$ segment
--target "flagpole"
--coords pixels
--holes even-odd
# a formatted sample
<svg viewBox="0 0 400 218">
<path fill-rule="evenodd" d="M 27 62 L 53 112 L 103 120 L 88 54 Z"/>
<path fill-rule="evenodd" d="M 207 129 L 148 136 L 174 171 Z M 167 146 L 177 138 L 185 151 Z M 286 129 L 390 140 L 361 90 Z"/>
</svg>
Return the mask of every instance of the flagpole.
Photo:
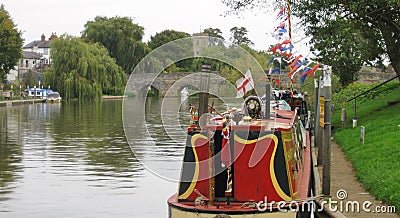
<svg viewBox="0 0 400 218">
<path fill-rule="evenodd" d="M 292 31 L 291 25 L 291 21 L 290 16 L 291 12 L 290 5 L 290 0 L 287 1 L 287 6 L 288 12 L 287 10 L 288 16 L 288 28 L 289 33 L 290 45 L 292 45 L 292 36 L 291 29 Z M 294 86 L 292 78 L 290 78 L 290 92 L 292 98 L 293 96 L 293 88 Z M 289 72 L 293 71 L 292 70 L 292 68 L 289 64 Z M 290 54 L 292 53 L 292 49 L 290 49 Z"/>
</svg>

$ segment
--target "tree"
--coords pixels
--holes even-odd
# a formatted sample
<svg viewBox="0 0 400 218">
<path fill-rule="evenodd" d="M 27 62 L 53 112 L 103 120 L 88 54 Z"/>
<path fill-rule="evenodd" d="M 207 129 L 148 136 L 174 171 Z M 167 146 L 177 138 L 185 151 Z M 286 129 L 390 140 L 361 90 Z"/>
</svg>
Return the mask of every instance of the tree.
<svg viewBox="0 0 400 218">
<path fill-rule="evenodd" d="M 2 82 L 11 69 L 14 69 L 14 67 L 22 56 L 22 51 L 21 49 L 23 44 L 23 40 L 21 37 L 21 31 L 17 30 L 16 26 L 11 18 L 9 14 L 5 9 L 3 3 L 0 7 L 0 78 Z"/>
<path fill-rule="evenodd" d="M 174 53 L 191 52 L 193 47 L 193 44 L 188 44 L 189 40 L 182 40 L 181 42 L 175 43 L 168 45 L 168 49 L 162 49 L 158 51 L 163 54 L 159 54 L 165 58 L 162 58 L 164 68 L 168 67 L 167 71 L 173 72 L 178 71 L 186 71 L 192 69 L 192 59 L 188 59 L 180 61 L 176 63 L 172 63 L 171 61 L 175 55 Z M 166 44 L 175 40 L 182 39 L 190 36 L 190 34 L 183 32 L 172 30 L 164 30 L 163 32 L 157 33 L 153 36 L 151 36 L 150 40 L 147 45 L 153 50 L 158 48 Z M 168 54 L 165 52 L 169 52 Z"/>
<path fill-rule="evenodd" d="M 246 36 L 248 32 L 248 30 L 244 27 L 234 27 L 230 29 L 231 35 L 232 35 L 230 39 L 233 45 L 234 45 L 238 46 L 243 44 L 248 45 L 254 45 L 254 43 Z"/>
<path fill-rule="evenodd" d="M 364 63 L 382 68 L 384 57 L 389 59 L 397 75 L 400 75 L 400 2 L 391 0 L 360 0 L 342 1 L 324 0 L 323 4 L 316 2 L 311 3 L 301 0 L 296 7 L 297 9 L 296 14 L 301 15 L 306 12 L 309 16 L 301 16 L 302 22 L 307 24 L 307 34 L 313 36 L 312 41 L 316 49 L 320 49 L 325 48 L 326 52 L 321 54 L 321 58 L 325 60 L 337 60 L 332 65 L 342 66 L 340 62 L 349 63 L 340 70 L 339 76 L 343 85 L 348 85 L 351 81 L 347 82 L 346 77 L 349 72 L 345 72 L 350 67 L 353 71 L 357 72 Z M 339 34 L 340 40 L 331 38 L 334 34 Z M 326 16 L 329 11 L 332 16 Z"/>
<path fill-rule="evenodd" d="M 209 27 L 209 28 L 203 30 L 203 33 L 207 33 L 209 36 L 210 37 L 215 37 L 213 38 L 210 38 L 209 43 L 211 46 L 218 45 L 222 45 L 223 40 L 225 40 L 223 36 L 222 35 L 222 31 L 218 28 L 213 28 Z M 215 39 L 213 39 L 215 38 L 219 38 L 221 40 Z"/>
<path fill-rule="evenodd" d="M 311 42 L 315 50 L 321 51 L 317 55 L 324 63 L 332 65 L 335 69 L 334 72 L 338 74 L 343 85 L 349 84 L 353 80 L 356 73 L 360 68 L 362 64 L 367 64 L 382 67 L 384 58 L 389 59 L 397 75 L 400 75 L 400 2 L 396 0 L 350 0 L 346 1 L 326 0 L 319 1 L 297 0 L 293 2 L 292 10 L 296 16 L 300 18 L 308 36 L 312 36 Z M 259 6 L 265 7 L 267 0 L 221 0 L 234 11 L 246 8 L 253 8 Z"/>
<path fill-rule="evenodd" d="M 190 34 L 183 32 L 172 30 L 164 30 L 163 32 L 157 33 L 153 36 L 151 36 L 151 38 L 149 42 L 148 41 L 148 46 L 153 50 L 169 42 L 179 39 L 187 37 L 190 37 Z"/>
<path fill-rule="evenodd" d="M 126 80 L 126 76 L 121 67 L 116 64 L 115 59 L 110 57 L 106 48 L 98 43 L 86 43 L 81 39 L 66 35 L 63 35 L 51 43 L 51 48 L 52 68 L 45 72 L 45 83 L 49 85 L 60 92 L 64 99 L 70 99 L 77 98 L 80 100 L 90 100 L 100 98 L 102 94 L 115 95 L 121 95 L 124 91 Z"/>
<path fill-rule="evenodd" d="M 93 21 L 89 21 L 85 24 L 85 28 L 82 33 L 82 37 L 89 41 L 99 43 L 106 47 L 110 54 L 110 56 L 116 59 L 116 63 L 127 73 L 131 73 L 133 69 L 142 58 L 150 52 L 150 50 L 145 43 L 142 42 L 142 38 L 144 34 L 144 28 L 134 23 L 130 17 L 114 17 L 110 18 L 98 16 Z"/>
</svg>

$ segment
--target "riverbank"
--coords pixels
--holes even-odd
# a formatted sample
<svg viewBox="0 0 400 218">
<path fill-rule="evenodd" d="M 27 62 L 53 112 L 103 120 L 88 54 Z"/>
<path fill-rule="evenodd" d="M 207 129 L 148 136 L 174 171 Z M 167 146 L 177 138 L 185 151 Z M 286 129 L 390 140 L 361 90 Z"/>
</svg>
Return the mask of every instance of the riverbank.
<svg viewBox="0 0 400 218">
<path fill-rule="evenodd" d="M 399 218 L 393 206 L 385 204 L 382 201 L 378 200 L 368 192 L 365 186 L 357 180 L 356 174 L 351 163 L 346 157 L 340 146 L 331 140 L 331 186 L 330 191 L 332 198 L 332 204 L 331 208 L 328 204 L 324 204 L 324 210 L 330 217 L 339 218 L 347 217 L 352 218 L 362 218 L 366 217 L 377 218 Z M 314 169 L 316 192 L 320 194 L 322 183 L 322 166 L 315 166 Z M 316 156 L 318 148 L 315 148 L 313 154 L 313 162 L 316 162 Z"/>
<path fill-rule="evenodd" d="M 351 121 L 349 127 L 341 126 L 340 119 L 340 109 L 345 108 L 351 112 L 354 106 L 353 102 L 347 103 L 344 101 L 337 103 L 337 113 L 332 117 L 336 127 L 334 138 L 338 145 L 332 144 L 332 158 L 339 153 L 345 154 L 345 159 L 338 161 L 332 161 L 332 183 L 337 179 L 337 186 L 331 185 L 337 189 L 343 188 L 348 191 L 355 187 L 360 186 L 363 188 L 348 194 L 349 198 L 353 195 L 362 201 L 364 195 L 372 194 L 378 201 L 378 203 L 385 203 L 391 206 L 395 206 L 396 212 L 399 213 L 400 205 L 400 185 L 399 181 L 400 175 L 400 162 L 398 156 L 400 152 L 399 142 L 400 140 L 400 118 L 399 113 L 400 109 L 399 98 L 400 85 L 397 81 L 376 90 L 363 97 L 357 98 L 357 115 L 358 125 L 355 129 L 351 127 Z M 349 87 L 337 94 L 336 98 L 348 99 L 349 97 L 359 93 L 364 87 L 357 85 L 360 87 Z M 347 184 L 352 184 L 350 177 L 345 177 L 349 173 L 353 174 L 354 179 L 363 184 L 347 186 Z M 363 145 L 360 140 L 360 127 L 365 126 L 365 140 Z M 382 217 L 383 214 L 368 213 L 366 216 L 380 215 L 374 217 Z M 345 168 L 351 168 L 352 172 L 341 172 Z M 332 190 L 332 195 L 336 195 L 336 190 Z M 333 169 L 339 167 L 335 173 Z"/>
<path fill-rule="evenodd" d="M 110 96 L 106 95 L 108 96 L 102 96 L 102 100 L 118 100 L 123 99 L 129 97 L 125 95 L 123 96 Z"/>
<path fill-rule="evenodd" d="M 16 105 L 27 104 L 40 103 L 45 102 L 45 99 L 26 99 L 24 100 L 12 100 L 4 101 L 0 101 L 0 107 L 11 106 Z"/>
<path fill-rule="evenodd" d="M 44 99 L 26 99 L 22 100 L 10 100 L 0 101 L 0 107 L 11 106 L 25 104 L 42 103 L 46 102 L 46 100 Z M 127 98 L 127 96 L 102 96 L 101 100 L 121 100 L 125 98 Z"/>
</svg>

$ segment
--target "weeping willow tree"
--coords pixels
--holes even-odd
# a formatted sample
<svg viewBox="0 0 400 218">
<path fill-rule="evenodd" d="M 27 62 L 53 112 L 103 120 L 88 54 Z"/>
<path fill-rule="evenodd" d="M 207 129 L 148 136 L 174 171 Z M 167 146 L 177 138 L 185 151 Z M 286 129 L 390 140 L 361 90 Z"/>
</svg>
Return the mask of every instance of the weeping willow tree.
<svg viewBox="0 0 400 218">
<path fill-rule="evenodd" d="M 99 44 L 85 43 L 82 39 L 66 35 L 63 35 L 51 43 L 51 47 L 52 69 L 45 73 L 45 82 L 50 85 L 53 89 L 58 90 L 65 100 L 77 98 L 80 100 L 92 100 L 99 99 L 103 94 L 110 95 L 122 95 L 126 82 L 126 76 L 121 67 L 116 64 L 114 59 L 110 57 L 106 48 Z"/>
</svg>

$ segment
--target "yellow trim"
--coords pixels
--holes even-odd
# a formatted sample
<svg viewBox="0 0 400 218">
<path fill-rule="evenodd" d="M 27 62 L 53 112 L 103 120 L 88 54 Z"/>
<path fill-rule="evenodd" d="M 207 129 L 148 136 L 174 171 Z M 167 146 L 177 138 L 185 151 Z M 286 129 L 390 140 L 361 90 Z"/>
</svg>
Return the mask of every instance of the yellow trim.
<svg viewBox="0 0 400 218">
<path fill-rule="evenodd" d="M 291 169 L 289 165 L 289 159 L 290 159 L 288 155 L 289 155 L 287 151 L 286 150 L 286 142 L 290 143 L 288 144 L 293 144 L 293 127 L 292 129 L 291 127 L 290 132 L 282 132 L 282 139 L 284 152 L 286 167 L 288 182 L 290 190 L 291 195 L 294 196 L 293 189 L 293 188 L 290 171 Z M 291 149 L 293 148 L 288 148 Z"/>
<path fill-rule="evenodd" d="M 271 157 L 270 166 L 271 179 L 274 187 L 276 191 L 281 198 L 286 201 L 292 200 L 289 196 L 285 194 L 279 185 L 278 181 L 277 181 L 274 169 L 274 161 L 276 152 L 278 145 L 278 138 L 274 135 L 270 134 L 273 136 L 271 137 L 274 141 L 274 149 Z M 269 134 L 268 136 L 270 136 Z"/>
<path fill-rule="evenodd" d="M 251 140 L 248 140 L 240 138 L 239 136 L 235 134 L 234 136 L 234 140 L 242 144 L 250 144 L 255 143 L 260 140 L 266 139 L 267 138 L 271 138 L 271 135 L 274 135 L 272 134 L 267 135 L 260 138 L 255 139 Z"/>
<path fill-rule="evenodd" d="M 182 194 L 178 196 L 178 199 L 187 199 L 193 191 L 197 182 L 198 177 L 199 173 L 199 163 L 197 153 L 195 147 L 195 141 L 200 138 L 207 139 L 208 139 L 207 137 L 201 134 L 195 134 L 197 135 L 193 135 L 191 139 L 191 145 L 195 158 L 195 170 L 194 174 L 193 179 L 188 189 Z"/>
</svg>

